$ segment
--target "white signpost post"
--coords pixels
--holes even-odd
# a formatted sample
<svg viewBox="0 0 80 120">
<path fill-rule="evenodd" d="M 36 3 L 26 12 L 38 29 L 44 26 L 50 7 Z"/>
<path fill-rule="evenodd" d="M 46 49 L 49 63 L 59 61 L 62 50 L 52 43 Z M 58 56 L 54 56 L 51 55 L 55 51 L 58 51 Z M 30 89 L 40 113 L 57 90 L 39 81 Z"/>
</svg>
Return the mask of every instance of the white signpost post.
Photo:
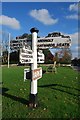
<svg viewBox="0 0 80 120">
<path fill-rule="evenodd" d="M 37 33 L 40 31 L 35 28 L 33 28 L 29 31 L 32 33 L 32 45 L 33 59 L 33 63 L 31 65 L 32 78 L 31 81 L 31 88 L 30 92 L 29 105 L 31 107 L 37 107 L 37 103 L 38 105 L 37 100 L 37 81 L 39 76 L 40 78 L 39 71 L 41 71 L 37 69 Z"/>
<path fill-rule="evenodd" d="M 33 48 L 29 49 L 28 47 L 24 46 L 20 51 L 20 62 L 22 63 L 26 63 L 24 64 L 29 63 L 31 63 L 31 83 L 30 90 L 29 105 L 31 107 L 37 107 L 37 103 L 38 105 L 37 100 L 37 80 L 41 78 L 42 76 L 42 68 L 37 68 L 37 33 L 40 31 L 35 28 L 33 28 L 29 31 L 32 33 L 32 37 L 31 46 Z M 26 69 L 24 69 L 24 82 L 26 78 L 26 73 L 30 71 Z"/>
</svg>

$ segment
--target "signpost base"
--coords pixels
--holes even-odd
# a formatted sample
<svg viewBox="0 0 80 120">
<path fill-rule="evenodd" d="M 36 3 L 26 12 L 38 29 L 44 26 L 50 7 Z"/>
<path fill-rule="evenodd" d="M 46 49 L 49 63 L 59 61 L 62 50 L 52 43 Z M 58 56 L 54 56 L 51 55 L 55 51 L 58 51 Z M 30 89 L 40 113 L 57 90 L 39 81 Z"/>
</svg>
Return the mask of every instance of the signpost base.
<svg viewBox="0 0 80 120">
<path fill-rule="evenodd" d="M 29 99 L 29 107 L 34 108 L 36 108 L 38 105 L 37 94 L 30 94 Z"/>
</svg>

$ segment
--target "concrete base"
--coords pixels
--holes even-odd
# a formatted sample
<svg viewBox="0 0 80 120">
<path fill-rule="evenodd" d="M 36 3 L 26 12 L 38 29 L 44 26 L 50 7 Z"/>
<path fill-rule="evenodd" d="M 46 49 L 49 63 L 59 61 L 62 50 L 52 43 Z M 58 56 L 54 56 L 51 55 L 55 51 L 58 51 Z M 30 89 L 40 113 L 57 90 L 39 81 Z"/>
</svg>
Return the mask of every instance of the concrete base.
<svg viewBox="0 0 80 120">
<path fill-rule="evenodd" d="M 29 101 L 29 107 L 36 108 L 38 106 L 37 95 L 38 94 L 30 94 Z"/>
</svg>

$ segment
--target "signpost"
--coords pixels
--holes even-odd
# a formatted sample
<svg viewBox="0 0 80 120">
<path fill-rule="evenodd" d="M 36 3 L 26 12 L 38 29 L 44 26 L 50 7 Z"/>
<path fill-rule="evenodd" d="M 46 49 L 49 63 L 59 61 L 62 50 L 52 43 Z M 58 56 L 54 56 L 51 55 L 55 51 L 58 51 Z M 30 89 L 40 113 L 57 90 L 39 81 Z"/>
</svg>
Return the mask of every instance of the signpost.
<svg viewBox="0 0 80 120">
<path fill-rule="evenodd" d="M 45 49 L 56 48 L 70 48 L 71 44 L 71 39 L 68 35 L 68 37 L 64 35 L 59 35 L 61 36 L 46 37 L 41 38 L 37 38 L 37 48 L 39 49 L 43 49 L 41 50 Z M 31 46 L 32 42 L 30 39 L 25 38 L 23 39 L 19 39 L 13 40 L 10 42 L 10 46 L 12 50 L 20 50 L 18 49 L 23 47 L 23 43 L 27 44 Z"/>
<path fill-rule="evenodd" d="M 42 76 L 42 68 L 38 68 L 32 71 L 32 80 L 36 80 L 37 78 L 37 80 L 41 78 Z"/>
<path fill-rule="evenodd" d="M 41 78 L 42 76 L 42 68 L 37 68 L 37 63 L 44 63 L 44 58 L 45 60 L 44 53 L 43 55 L 42 50 L 40 50 L 38 51 L 38 55 L 37 52 L 37 46 L 39 50 L 41 47 L 41 49 L 54 48 L 56 48 L 54 47 L 61 48 L 66 48 L 64 47 L 68 48 L 71 44 L 71 42 L 70 38 L 66 38 L 64 42 L 63 38 L 61 36 L 57 38 L 57 37 L 54 39 L 50 39 L 53 37 L 44 38 L 46 39 L 40 39 L 42 38 L 37 39 L 37 33 L 40 31 L 36 29 L 38 28 L 32 28 L 30 31 L 32 34 L 31 48 L 32 46 L 31 50 L 29 46 L 29 48 L 24 46 L 20 51 L 20 62 L 23 63 L 31 63 L 31 71 L 28 69 L 24 69 L 24 81 L 26 78 L 26 73 L 29 72 L 31 73 L 30 89 L 29 104 L 30 107 L 37 107 L 38 104 L 37 99 L 37 80 Z"/>
<path fill-rule="evenodd" d="M 24 83 L 27 78 L 27 75 L 30 75 L 28 73 L 30 72 L 29 68 L 25 68 L 27 69 L 24 69 Z"/>
<path fill-rule="evenodd" d="M 21 49 L 20 50 L 20 62 L 23 63 L 27 64 L 28 63 L 33 63 L 33 59 L 32 50 L 29 48 L 25 46 Z M 26 48 L 25 49 L 25 47 L 26 47 Z"/>
<path fill-rule="evenodd" d="M 22 64 L 33 63 L 33 54 L 32 50 L 27 47 L 25 49 L 25 45 L 21 50 L 20 48 L 20 54 L 19 58 L 20 56 L 20 61 Z M 43 55 L 42 50 L 39 50 L 37 56 L 37 63 L 44 63 L 44 58 L 45 60 L 44 53 Z"/>
<path fill-rule="evenodd" d="M 42 50 L 39 50 L 38 52 L 38 56 L 37 63 L 44 63 L 45 58 L 43 52 L 42 54 Z"/>
</svg>

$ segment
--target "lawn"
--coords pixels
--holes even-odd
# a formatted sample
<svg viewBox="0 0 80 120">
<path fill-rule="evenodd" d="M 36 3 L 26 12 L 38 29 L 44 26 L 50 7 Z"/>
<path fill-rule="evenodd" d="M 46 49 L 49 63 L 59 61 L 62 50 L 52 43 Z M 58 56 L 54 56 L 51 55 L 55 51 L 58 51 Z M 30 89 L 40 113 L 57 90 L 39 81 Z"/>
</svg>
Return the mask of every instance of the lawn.
<svg viewBox="0 0 80 120">
<path fill-rule="evenodd" d="M 38 80 L 38 100 L 39 104 L 37 108 L 33 109 L 35 108 L 32 109 L 28 107 L 28 103 L 30 91 L 30 80 L 23 81 L 23 72 L 25 67 L 21 67 L 17 66 L 19 67 L 11 67 L 8 69 L 7 67 L 3 67 L 2 72 L 2 79 L 3 81 L 2 85 L 3 89 L 2 102 L 2 117 L 5 118 L 80 118 L 79 103 L 80 97 L 79 78 L 80 73 L 79 73 L 71 68 L 67 67 L 59 67 L 57 68 L 57 72 L 56 74 L 52 73 L 44 73 L 42 78 Z M 43 66 L 43 70 L 45 70 L 47 68 Z"/>
</svg>

